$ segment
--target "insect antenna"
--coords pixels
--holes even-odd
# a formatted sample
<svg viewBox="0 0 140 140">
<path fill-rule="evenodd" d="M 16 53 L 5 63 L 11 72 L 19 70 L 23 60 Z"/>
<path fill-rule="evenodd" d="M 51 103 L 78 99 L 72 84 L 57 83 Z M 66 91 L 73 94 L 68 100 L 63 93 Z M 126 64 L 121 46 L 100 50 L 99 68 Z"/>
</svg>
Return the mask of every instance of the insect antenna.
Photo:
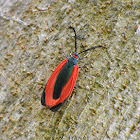
<svg viewBox="0 0 140 140">
<path fill-rule="evenodd" d="M 106 48 L 107 47 L 99 46 L 95 46 L 93 47 L 92 47 L 79 53 L 80 54 L 81 54 L 90 50 L 102 47 L 102 48 Z"/>
<path fill-rule="evenodd" d="M 77 53 L 77 37 L 76 32 L 74 27 L 71 26 L 68 28 L 72 28 L 75 34 L 75 53 Z"/>
</svg>

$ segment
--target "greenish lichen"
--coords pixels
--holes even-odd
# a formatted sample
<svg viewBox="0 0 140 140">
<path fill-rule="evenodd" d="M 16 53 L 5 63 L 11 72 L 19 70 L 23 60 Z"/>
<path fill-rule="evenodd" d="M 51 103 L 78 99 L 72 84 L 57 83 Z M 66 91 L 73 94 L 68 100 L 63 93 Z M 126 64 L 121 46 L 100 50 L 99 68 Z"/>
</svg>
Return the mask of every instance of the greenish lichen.
<svg viewBox="0 0 140 140">
<path fill-rule="evenodd" d="M 138 0 L 132 1 L 129 0 L 125 1 L 118 0 L 114 1 L 96 0 L 88 0 L 84 1 L 80 0 L 70 0 L 66 1 L 62 0 L 34 1 L 29 0 L 21 1 L 16 0 L 14 1 L 2 0 L 0 7 L 0 84 L 0 140 L 15 139 L 37 139 L 41 140 L 58 139 L 136 139 L 140 138 L 140 125 L 139 121 L 140 117 L 140 108 L 139 104 L 140 100 L 140 80 L 139 76 L 140 72 L 140 30 Z M 41 106 L 40 100 L 43 89 L 48 79 L 52 72 L 61 61 L 65 59 L 63 51 L 68 55 L 74 48 L 74 35 L 72 31 L 67 28 L 71 25 L 75 26 L 78 36 L 78 50 L 79 52 L 89 47 L 99 45 L 106 46 L 107 49 L 97 49 L 89 53 L 89 55 L 79 62 L 79 66 L 84 68 L 80 69 L 79 76 L 72 94 L 69 99 L 64 105 L 60 111 L 53 113 L 47 108 Z"/>
</svg>

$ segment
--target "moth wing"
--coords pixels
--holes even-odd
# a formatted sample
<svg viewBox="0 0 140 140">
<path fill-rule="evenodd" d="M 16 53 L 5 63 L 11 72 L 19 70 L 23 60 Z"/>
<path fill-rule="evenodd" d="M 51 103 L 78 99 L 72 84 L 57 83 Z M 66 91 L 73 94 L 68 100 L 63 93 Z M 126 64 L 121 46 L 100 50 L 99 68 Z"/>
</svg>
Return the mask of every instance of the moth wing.
<svg viewBox="0 0 140 140">
<path fill-rule="evenodd" d="M 42 105 L 51 107 L 55 105 L 58 101 L 60 98 L 56 99 L 58 100 L 53 99 L 53 91 L 56 80 L 58 76 L 58 75 L 67 62 L 67 58 L 66 60 L 62 61 L 55 70 L 50 77 L 46 85 L 45 89 L 42 94 L 41 101 Z"/>
<path fill-rule="evenodd" d="M 77 79 L 78 75 L 78 68 L 79 70 L 78 65 L 76 65 L 73 69 L 72 73 L 68 81 L 65 86 L 64 86 L 62 90 L 61 95 L 56 105 L 57 105 L 64 102 L 68 97 L 71 93 L 73 89 Z"/>
</svg>

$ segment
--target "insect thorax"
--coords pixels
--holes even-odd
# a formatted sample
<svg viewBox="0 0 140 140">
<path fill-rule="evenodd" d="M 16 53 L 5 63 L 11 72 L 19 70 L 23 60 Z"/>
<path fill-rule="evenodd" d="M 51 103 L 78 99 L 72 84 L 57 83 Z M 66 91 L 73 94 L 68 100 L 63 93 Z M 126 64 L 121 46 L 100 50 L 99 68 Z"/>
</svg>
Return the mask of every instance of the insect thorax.
<svg viewBox="0 0 140 140">
<path fill-rule="evenodd" d="M 72 57 L 70 57 L 67 62 L 68 66 L 69 67 L 70 67 L 74 66 L 78 64 L 77 58 L 74 56 Z"/>
</svg>

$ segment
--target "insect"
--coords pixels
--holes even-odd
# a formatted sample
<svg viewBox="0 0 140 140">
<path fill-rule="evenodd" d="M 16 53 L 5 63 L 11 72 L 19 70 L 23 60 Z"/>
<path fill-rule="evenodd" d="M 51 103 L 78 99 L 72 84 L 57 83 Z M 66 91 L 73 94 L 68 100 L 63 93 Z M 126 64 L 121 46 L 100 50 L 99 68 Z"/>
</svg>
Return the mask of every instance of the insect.
<svg viewBox="0 0 140 140">
<path fill-rule="evenodd" d="M 45 87 L 41 97 L 41 102 L 43 106 L 48 106 L 51 111 L 55 112 L 61 108 L 64 103 L 65 103 L 72 91 L 76 82 L 78 75 L 78 69 L 79 69 L 78 65 L 78 61 L 79 55 L 90 50 L 101 47 L 106 48 L 102 46 L 98 46 L 92 47 L 79 53 L 77 53 L 77 37 L 75 29 L 73 27 L 69 27 L 72 28 L 75 34 L 75 52 L 72 57 L 69 58 L 61 62 L 52 74 L 49 79 Z"/>
</svg>

